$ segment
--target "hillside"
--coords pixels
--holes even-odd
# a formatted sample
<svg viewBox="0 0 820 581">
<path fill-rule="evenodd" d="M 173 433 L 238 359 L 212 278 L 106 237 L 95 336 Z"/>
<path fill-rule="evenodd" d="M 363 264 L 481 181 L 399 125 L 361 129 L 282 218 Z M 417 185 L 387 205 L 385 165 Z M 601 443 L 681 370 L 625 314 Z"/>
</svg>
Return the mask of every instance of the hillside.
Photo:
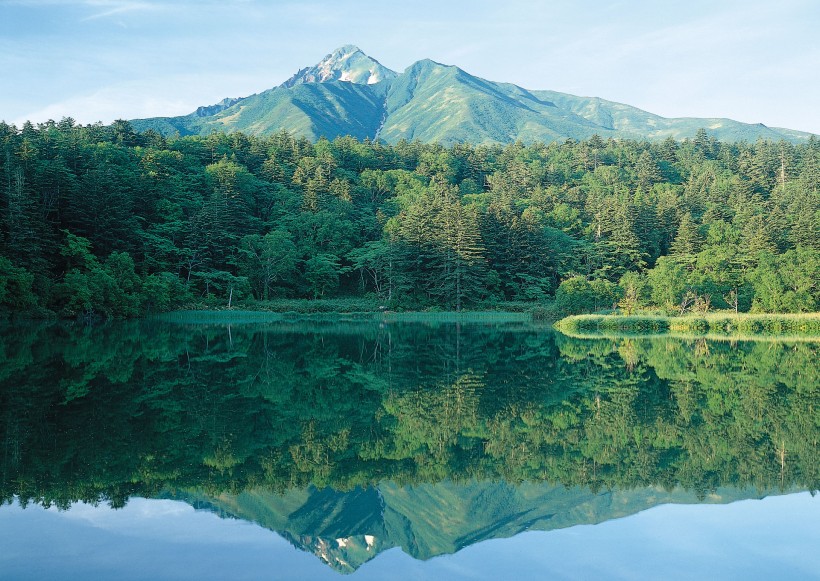
<svg viewBox="0 0 820 581">
<path fill-rule="evenodd" d="M 273 134 L 283 129 L 312 140 L 349 135 L 395 143 L 404 139 L 449 144 L 464 142 L 478 143 L 545 142 L 588 138 L 596 134 L 602 137 L 661 140 L 671 136 L 676 139 L 693 138 L 699 128 L 704 128 L 715 138 L 728 141 L 785 140 L 797 143 L 808 140 L 810 134 L 788 129 L 769 128 L 761 124 L 748 124 L 722 118 L 666 118 L 629 106 L 594 97 L 581 97 L 548 90 L 528 90 L 512 84 L 488 81 L 472 75 L 457 67 L 445 65 L 426 59 L 413 64 L 400 74 L 387 68 L 351 44 L 334 51 L 314 66 L 301 69 L 294 76 L 275 88 L 240 99 L 226 99 L 215 105 L 200 107 L 190 115 L 132 120 L 133 127 L 141 131 L 152 129 L 166 135 L 206 135 L 214 131 L 240 131 L 256 135 Z"/>
</svg>

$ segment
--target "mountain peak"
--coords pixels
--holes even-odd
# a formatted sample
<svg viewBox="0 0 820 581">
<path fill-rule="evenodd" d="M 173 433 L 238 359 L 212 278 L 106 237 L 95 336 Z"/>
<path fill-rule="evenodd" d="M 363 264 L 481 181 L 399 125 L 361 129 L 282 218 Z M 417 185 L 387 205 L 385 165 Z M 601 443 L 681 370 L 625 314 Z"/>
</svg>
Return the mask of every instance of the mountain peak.
<svg viewBox="0 0 820 581">
<path fill-rule="evenodd" d="M 397 73 L 385 67 L 375 60 L 367 55 L 354 45 L 344 45 L 326 56 L 315 66 L 302 69 L 282 85 L 288 87 L 303 83 L 320 83 L 332 81 L 340 81 L 358 84 L 373 84 L 396 77 Z"/>
<path fill-rule="evenodd" d="M 341 56 L 350 55 L 357 52 L 362 52 L 358 46 L 352 44 L 348 44 L 340 47 L 334 51 L 328 56 L 334 56 L 338 55 Z"/>
</svg>

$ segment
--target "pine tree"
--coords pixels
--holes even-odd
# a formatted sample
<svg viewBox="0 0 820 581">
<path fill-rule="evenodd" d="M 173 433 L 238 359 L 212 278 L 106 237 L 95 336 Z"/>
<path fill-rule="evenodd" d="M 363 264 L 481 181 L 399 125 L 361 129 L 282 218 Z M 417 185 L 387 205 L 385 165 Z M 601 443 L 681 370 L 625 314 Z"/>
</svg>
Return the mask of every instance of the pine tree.
<svg viewBox="0 0 820 581">
<path fill-rule="evenodd" d="M 452 264 L 449 269 L 449 281 L 456 310 L 460 311 L 464 303 L 478 299 L 484 294 L 483 281 L 485 273 L 484 250 L 478 228 L 477 218 L 475 212 L 468 210 L 457 200 L 452 200 L 445 211 L 450 215 L 447 220 L 451 226 L 445 236 L 446 245 L 451 249 L 451 256 Z"/>
<path fill-rule="evenodd" d="M 777 248 L 772 240 L 764 219 L 762 215 L 757 214 L 751 217 L 744 228 L 742 233 L 741 244 L 741 250 L 745 264 L 750 265 L 756 264 L 761 253 L 775 254 Z"/>
<path fill-rule="evenodd" d="M 698 227 L 692 218 L 691 213 L 685 213 L 682 218 L 675 237 L 670 247 L 670 254 L 685 262 L 692 262 L 695 256 L 700 250 L 703 243 L 703 239 Z"/>
<path fill-rule="evenodd" d="M 649 190 L 656 183 L 660 182 L 663 178 L 659 169 L 656 163 L 652 158 L 649 151 L 645 150 L 641 154 L 636 163 L 635 168 L 637 179 L 637 187 L 643 190 Z"/>
</svg>

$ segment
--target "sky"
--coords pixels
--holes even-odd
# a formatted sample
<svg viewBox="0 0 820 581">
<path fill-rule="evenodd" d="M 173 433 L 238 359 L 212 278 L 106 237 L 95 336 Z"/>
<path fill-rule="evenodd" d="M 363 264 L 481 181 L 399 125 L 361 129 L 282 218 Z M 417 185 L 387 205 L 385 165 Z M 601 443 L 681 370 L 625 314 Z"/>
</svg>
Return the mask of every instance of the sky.
<svg viewBox="0 0 820 581">
<path fill-rule="evenodd" d="M 416 1 L 362 0 L 273 1 L 251 0 L 0 0 L 0 119 L 19 125 L 26 120 L 38 122 L 70 116 L 82 123 L 186 114 L 227 97 L 242 97 L 274 87 L 305 66 L 314 65 L 338 46 L 354 44 L 389 68 L 400 72 L 423 57 L 457 66 L 474 75 L 494 81 L 510 82 L 529 89 L 547 89 L 623 102 L 666 117 L 727 117 L 741 121 L 820 133 L 820 3 L 815 0 L 655 0 L 615 1 L 593 0 Z"/>
</svg>

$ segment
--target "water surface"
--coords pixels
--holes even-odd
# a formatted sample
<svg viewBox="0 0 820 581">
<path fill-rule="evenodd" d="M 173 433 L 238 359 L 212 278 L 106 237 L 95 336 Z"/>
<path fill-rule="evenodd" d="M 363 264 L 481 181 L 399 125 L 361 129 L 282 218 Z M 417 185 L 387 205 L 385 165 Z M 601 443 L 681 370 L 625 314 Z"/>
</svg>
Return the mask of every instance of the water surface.
<svg viewBox="0 0 820 581">
<path fill-rule="evenodd" d="M 523 322 L 463 323 L 293 322 L 191 325 L 144 321 L 84 327 L 63 324 L 4 327 L 0 341 L 0 434 L 2 438 L 0 532 L 7 550 L 0 560 L 0 577 L 52 578 L 39 546 L 20 539 L 46 539 L 66 578 L 102 573 L 123 578 L 222 578 L 228 567 L 233 578 L 280 578 L 355 575 L 489 578 L 495 562 L 560 576 L 656 576 L 679 560 L 692 575 L 717 550 L 724 564 L 717 576 L 744 571 L 789 571 L 792 577 L 818 573 L 817 560 L 796 548 L 820 539 L 807 520 L 818 511 L 812 496 L 798 492 L 816 490 L 819 479 L 818 342 L 728 342 L 664 338 L 575 340 Z M 646 567 L 626 567 L 623 555 L 644 554 Z M 647 557 L 651 546 L 670 558 Z"/>
</svg>

